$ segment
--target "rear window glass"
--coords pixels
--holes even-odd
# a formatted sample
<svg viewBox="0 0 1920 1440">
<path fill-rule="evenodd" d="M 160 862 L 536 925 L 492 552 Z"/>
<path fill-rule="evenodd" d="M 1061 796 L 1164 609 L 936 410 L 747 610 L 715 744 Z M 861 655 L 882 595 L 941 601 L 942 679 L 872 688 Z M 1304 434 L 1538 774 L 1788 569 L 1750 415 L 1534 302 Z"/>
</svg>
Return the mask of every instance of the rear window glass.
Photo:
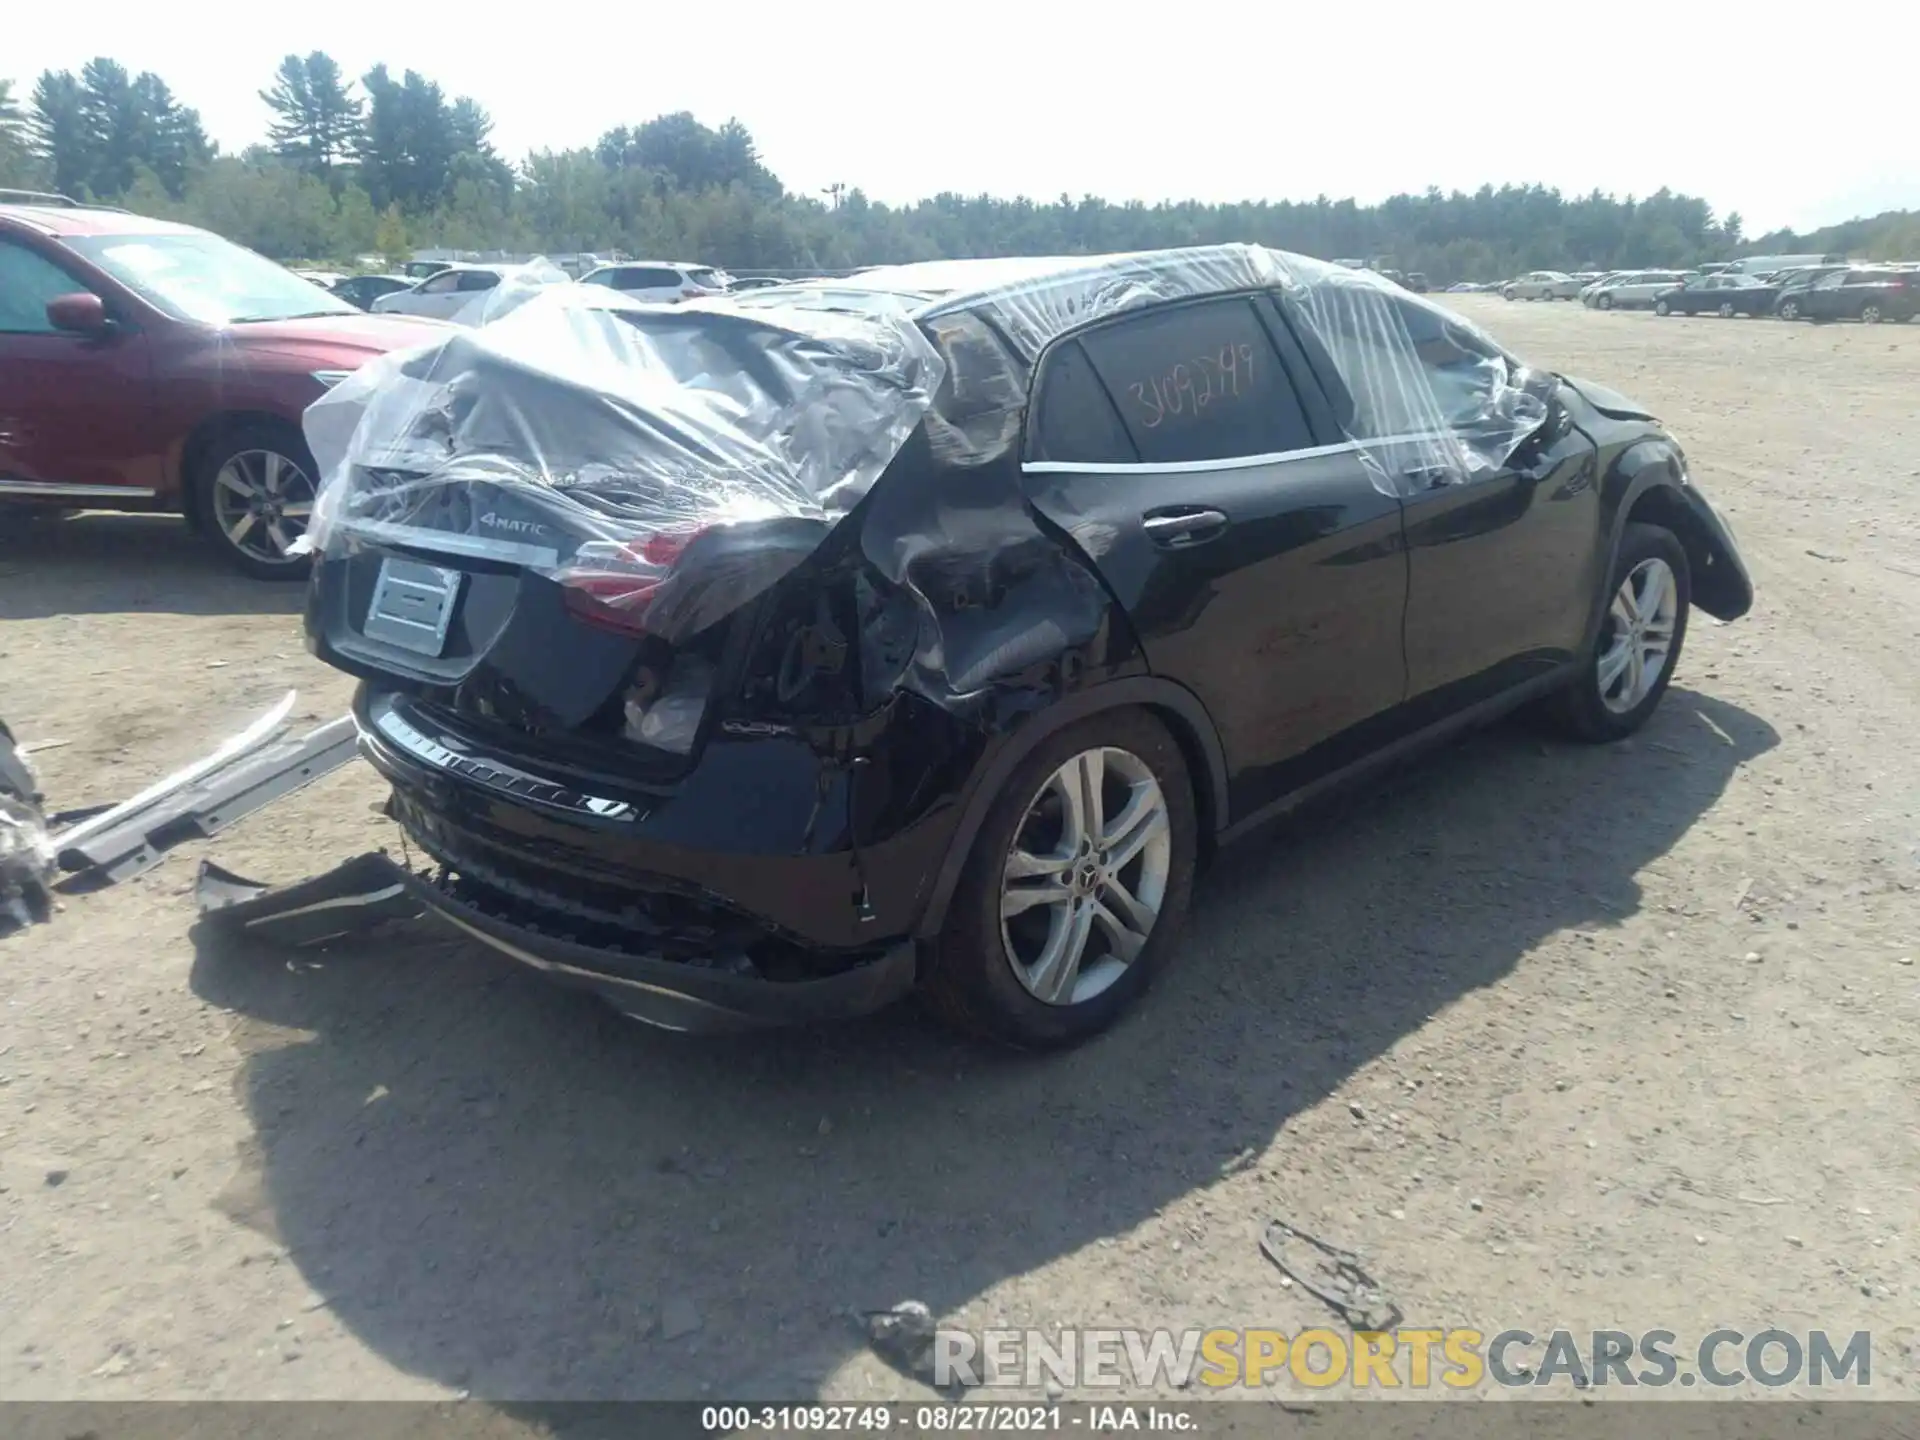
<svg viewBox="0 0 1920 1440">
<path fill-rule="evenodd" d="M 1233 298 L 1159 309 L 1114 323 L 1083 336 L 1080 344 L 1116 407 L 1143 463 L 1174 463 L 1245 457 L 1310 447 L 1314 443 L 1305 414 L 1263 326 L 1247 298 Z"/>
<path fill-rule="evenodd" d="M 1077 340 L 1058 346 L 1048 359 L 1030 429 L 1029 458 L 1036 461 L 1095 463 L 1135 463 L 1139 458 L 1115 407 Z"/>
</svg>

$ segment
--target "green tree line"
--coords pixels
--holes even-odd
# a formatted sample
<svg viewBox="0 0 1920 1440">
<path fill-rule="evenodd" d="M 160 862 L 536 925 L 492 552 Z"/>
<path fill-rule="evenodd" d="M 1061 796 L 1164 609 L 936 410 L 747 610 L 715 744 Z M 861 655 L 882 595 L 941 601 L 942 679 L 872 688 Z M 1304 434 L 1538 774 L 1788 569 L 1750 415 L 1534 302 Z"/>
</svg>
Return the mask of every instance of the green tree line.
<svg viewBox="0 0 1920 1440">
<path fill-rule="evenodd" d="M 1737 212 L 1718 217 L 1706 200 L 1662 189 L 1644 198 L 1568 194 L 1535 184 L 1394 196 L 1374 206 L 1322 197 L 1309 201 L 1114 203 L 1090 195 L 1049 201 L 942 193 L 906 206 L 881 204 L 854 187 L 826 201 L 789 192 L 762 161 L 751 133 L 734 119 L 714 128 L 681 111 L 610 130 L 588 149 L 538 151 L 511 165 L 494 148 L 487 110 L 410 69 L 397 78 L 380 64 L 354 82 L 327 53 L 287 56 L 260 94 L 273 119 L 261 144 L 223 155 L 160 79 L 104 58 L 41 76 L 24 102 L 0 81 L 0 187 L 41 187 L 208 227 L 276 258 L 350 263 L 365 255 L 398 261 L 415 247 L 693 257 L 733 269 L 829 269 L 922 259 L 1019 253 L 1089 253 L 1230 241 L 1259 242 L 1320 257 L 1376 257 L 1440 283 L 1498 278 L 1530 269 L 1689 264 L 1763 250 L 1837 249 L 1886 259 L 1920 254 L 1920 216 L 1895 211 L 1801 237 L 1782 231 L 1747 242 Z"/>
</svg>

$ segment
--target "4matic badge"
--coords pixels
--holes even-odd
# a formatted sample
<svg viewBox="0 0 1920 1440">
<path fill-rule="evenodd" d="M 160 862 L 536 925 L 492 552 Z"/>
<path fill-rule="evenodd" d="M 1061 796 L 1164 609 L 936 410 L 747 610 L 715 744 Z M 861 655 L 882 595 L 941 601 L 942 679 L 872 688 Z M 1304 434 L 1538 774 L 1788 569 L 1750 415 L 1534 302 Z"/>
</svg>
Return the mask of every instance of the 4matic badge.
<svg viewBox="0 0 1920 1440">
<path fill-rule="evenodd" d="M 545 525 L 529 520 L 501 516 L 497 512 L 489 511 L 479 516 L 479 522 L 482 526 L 514 534 L 545 535 L 549 532 Z"/>
</svg>

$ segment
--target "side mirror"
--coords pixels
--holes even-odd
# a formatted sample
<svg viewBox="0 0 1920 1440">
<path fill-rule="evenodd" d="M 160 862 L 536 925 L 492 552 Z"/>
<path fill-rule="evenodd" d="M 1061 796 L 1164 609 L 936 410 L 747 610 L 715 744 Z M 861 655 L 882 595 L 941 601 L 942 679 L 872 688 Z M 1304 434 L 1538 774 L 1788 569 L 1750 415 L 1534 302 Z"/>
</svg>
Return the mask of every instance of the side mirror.
<svg viewBox="0 0 1920 1440">
<path fill-rule="evenodd" d="M 114 328 L 100 297 L 90 292 L 76 292 L 55 297 L 46 304 L 46 313 L 49 324 L 57 331 L 93 337 L 103 336 Z"/>
</svg>

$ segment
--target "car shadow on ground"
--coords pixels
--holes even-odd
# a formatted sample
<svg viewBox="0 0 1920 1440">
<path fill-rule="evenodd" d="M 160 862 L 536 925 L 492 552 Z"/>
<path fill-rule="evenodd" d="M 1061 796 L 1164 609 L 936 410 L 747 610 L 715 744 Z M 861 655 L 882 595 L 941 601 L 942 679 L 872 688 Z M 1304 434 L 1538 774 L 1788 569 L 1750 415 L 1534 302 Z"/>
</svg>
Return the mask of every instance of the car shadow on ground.
<svg viewBox="0 0 1920 1440">
<path fill-rule="evenodd" d="M 1179 962 L 1128 1022 L 1076 1053 L 1006 1057 L 952 1038 L 908 1008 L 845 1027 L 713 1041 L 648 1031 L 467 944 L 407 932 L 359 941 L 311 961 L 238 948 L 202 930 L 192 981 L 198 995 L 243 1015 L 238 1095 L 256 1130 L 221 1207 L 277 1240 L 352 1333 L 400 1370 L 503 1400 L 804 1396 L 862 1341 L 847 1314 L 913 1297 L 948 1312 L 994 1285 L 1129 1229 L 1199 1187 L 1461 996 L 1502 979 L 1544 936 L 1614 924 L 1639 908 L 1638 871 L 1668 851 L 1721 794 L 1735 770 L 1778 743 L 1765 721 L 1728 704 L 1676 688 L 1644 735 L 1611 750 L 1548 744 L 1516 724 L 1478 736 L 1222 857 L 1201 884 Z"/>
<path fill-rule="evenodd" d="M 134 514 L 89 513 L 67 518 L 0 516 L 0 621 L 42 619 L 54 616 L 140 612 L 204 615 L 298 613 L 304 602 L 304 584 L 253 580 L 229 569 L 209 544 L 192 534 L 179 516 Z"/>
</svg>

